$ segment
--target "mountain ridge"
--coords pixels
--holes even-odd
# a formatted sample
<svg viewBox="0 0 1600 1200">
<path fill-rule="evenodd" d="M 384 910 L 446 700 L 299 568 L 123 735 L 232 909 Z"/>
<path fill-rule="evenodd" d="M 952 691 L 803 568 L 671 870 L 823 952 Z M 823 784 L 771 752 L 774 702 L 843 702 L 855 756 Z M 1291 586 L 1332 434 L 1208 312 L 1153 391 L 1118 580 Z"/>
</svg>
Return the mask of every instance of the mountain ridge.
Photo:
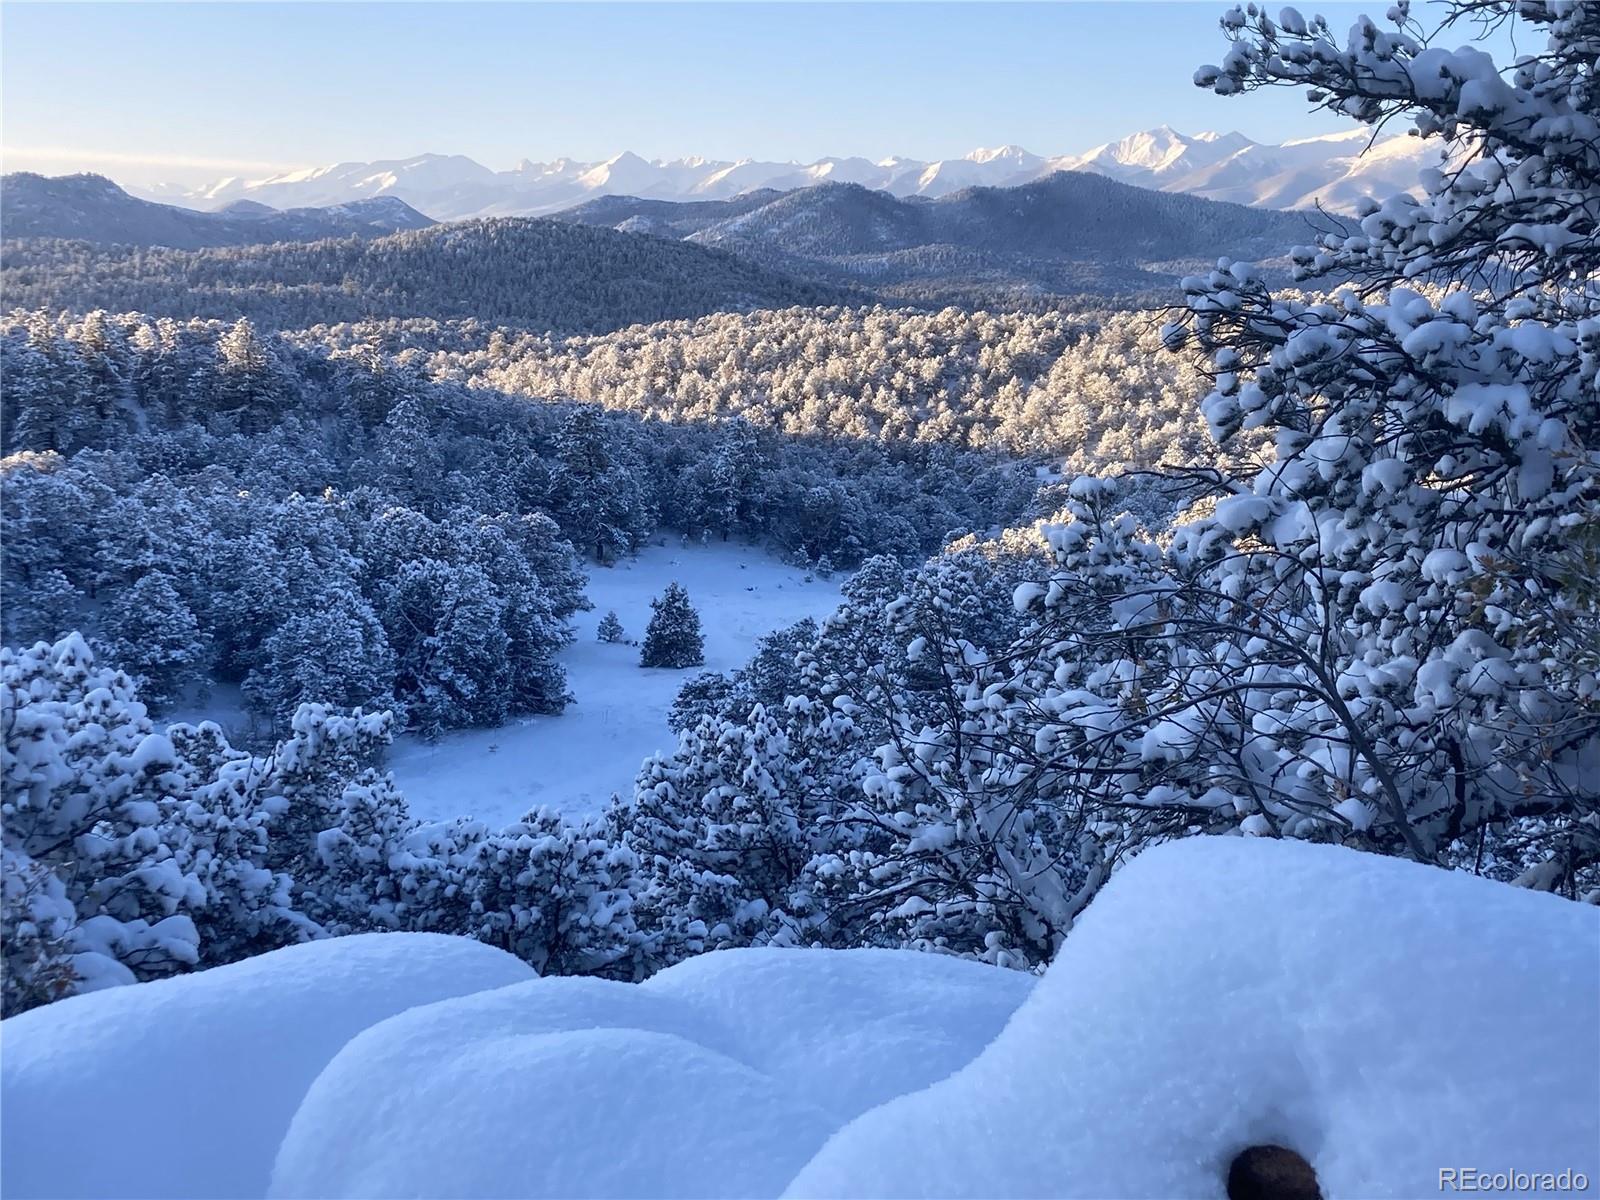
<svg viewBox="0 0 1600 1200">
<path fill-rule="evenodd" d="M 900 197 L 936 198 L 972 186 L 1018 186 L 1064 171 L 1088 171 L 1146 187 L 1261 207 L 1312 208 L 1350 213 L 1363 196 L 1411 189 L 1428 157 L 1427 143 L 1401 134 L 1376 140 L 1372 154 L 1364 153 L 1372 132 L 1361 127 L 1273 144 L 1256 142 L 1236 132 L 1185 135 L 1165 125 L 1075 154 L 1042 156 L 1013 145 L 976 149 L 961 157 L 930 161 L 894 156 L 873 160 L 857 156 L 828 156 L 810 163 L 692 158 L 648 160 L 628 150 L 597 163 L 561 158 L 544 163 L 524 159 L 508 171 L 495 171 L 461 155 L 422 154 L 409 158 L 333 164 L 251 180 L 234 177 L 203 187 L 141 189 L 146 196 L 209 210 L 239 199 L 254 199 L 279 207 L 333 204 L 347 200 L 392 194 L 442 220 L 489 216 L 547 215 L 611 193 L 661 200 L 720 200 L 760 189 L 786 191 L 824 182 L 854 183 Z"/>
<path fill-rule="evenodd" d="M 1149 189 L 1086 172 L 1062 172 L 1016 187 L 969 187 L 936 199 L 898 197 L 856 184 L 826 183 L 782 193 L 755 193 L 725 201 L 674 202 L 606 196 L 553 215 L 552 220 L 672 238 L 726 250 L 771 269 L 833 285 L 868 288 L 895 299 L 966 302 L 985 293 L 1013 302 L 1094 293 L 1111 295 L 1170 289 L 1176 275 L 1224 255 L 1256 261 L 1282 260 L 1293 246 L 1310 243 L 1315 232 L 1336 226 L 1340 218 L 1246 207 Z"/>
<path fill-rule="evenodd" d="M 199 211 L 135 197 L 103 175 L 85 174 L 50 177 L 20 171 L 0 177 L 0 207 L 5 238 L 49 238 L 83 241 L 98 245 L 162 246 L 177 249 L 199 249 L 356 236 L 372 238 L 432 226 L 435 221 L 391 194 L 326 206 L 310 206 L 283 210 L 243 197 L 214 212 Z"/>
</svg>

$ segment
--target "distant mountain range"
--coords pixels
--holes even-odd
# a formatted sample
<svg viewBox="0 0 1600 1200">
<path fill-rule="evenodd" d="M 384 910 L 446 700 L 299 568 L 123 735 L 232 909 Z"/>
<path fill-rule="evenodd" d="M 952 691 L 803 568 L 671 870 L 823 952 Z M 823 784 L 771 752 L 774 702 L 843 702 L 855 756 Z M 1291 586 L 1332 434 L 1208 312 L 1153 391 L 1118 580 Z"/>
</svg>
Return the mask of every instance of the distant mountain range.
<svg viewBox="0 0 1600 1200">
<path fill-rule="evenodd" d="M 1016 187 L 1065 171 L 1090 171 L 1142 186 L 1261 207 L 1308 208 L 1320 203 L 1332 211 L 1349 213 L 1363 195 L 1385 195 L 1415 187 L 1419 168 L 1431 162 L 1429 144 L 1408 136 L 1385 137 L 1368 150 L 1371 133 L 1363 129 L 1274 144 L 1256 143 L 1238 133 L 1184 135 L 1164 126 L 1072 155 L 1043 157 L 1014 146 L 976 150 L 961 158 L 931 162 L 895 157 L 876 161 L 855 157 L 828 157 L 809 163 L 691 159 L 649 161 L 627 152 L 602 162 L 522 162 L 509 171 L 494 171 L 465 156 L 426 154 L 410 159 L 343 163 L 251 180 L 235 177 L 199 188 L 171 186 L 139 190 L 144 197 L 211 211 L 245 199 L 278 208 L 339 205 L 378 197 L 396 197 L 442 221 L 485 216 L 549 214 L 610 194 L 673 201 L 723 200 L 761 190 L 787 191 L 823 183 L 850 183 L 898 197 L 938 198 L 973 186 Z"/>
<path fill-rule="evenodd" d="M 555 215 L 554 220 L 684 240 L 721 249 L 793 276 L 835 285 L 869 289 L 894 298 L 984 302 L 998 298 L 1012 301 L 1084 293 L 1125 293 L 1170 288 L 1180 270 L 1225 256 L 1260 261 L 1278 259 L 1338 218 L 1254 208 L 1159 192 L 1074 170 L 1015 187 L 972 187 L 935 199 L 898 197 L 853 184 L 826 184 L 784 193 L 764 191 L 724 201 L 674 202 L 626 197 L 603 197 Z"/>
<path fill-rule="evenodd" d="M 1417 188 L 1419 171 L 1440 161 L 1436 144 L 1403 134 L 1375 139 L 1367 128 L 1274 144 L 1255 143 L 1241 135 L 1204 133 L 1189 138 L 1165 126 L 1110 143 L 1063 163 L 1068 169 L 1092 171 L 1138 186 L 1252 206 L 1291 210 L 1321 207 L 1336 213 L 1351 215 L 1362 197 L 1385 197 Z"/>
<path fill-rule="evenodd" d="M 164 246 L 191 249 L 355 236 L 371 238 L 427 227 L 435 222 L 393 195 L 356 199 L 326 207 L 300 207 L 282 211 L 245 198 L 210 213 L 136 198 L 103 176 L 86 174 L 50 178 L 30 173 L 13 173 L 0 178 L 0 230 L 6 238 L 37 237 L 83 240 L 103 245 Z"/>
<path fill-rule="evenodd" d="M 1087 294 L 1138 302 L 1170 293 L 1176 277 L 1227 255 L 1275 267 L 1290 249 L 1344 218 L 1243 206 L 1137 187 L 1089 172 L 1063 171 L 1014 187 L 970 187 L 939 197 L 900 197 L 857 184 L 828 183 L 782 192 L 767 188 L 724 200 L 677 201 L 603 196 L 547 218 L 487 218 L 437 224 L 390 195 L 332 207 L 275 211 L 248 200 L 208 214 L 135 199 L 100 177 L 8 176 L 0 183 L 8 299 L 30 305 L 140 309 L 172 315 L 222 316 L 236 308 L 278 325 L 304 325 L 369 317 L 467 317 L 572 333 L 724 310 L 838 303 L 909 302 L 921 305 L 1029 306 Z M 425 226 L 373 239 L 391 221 Z"/>
</svg>

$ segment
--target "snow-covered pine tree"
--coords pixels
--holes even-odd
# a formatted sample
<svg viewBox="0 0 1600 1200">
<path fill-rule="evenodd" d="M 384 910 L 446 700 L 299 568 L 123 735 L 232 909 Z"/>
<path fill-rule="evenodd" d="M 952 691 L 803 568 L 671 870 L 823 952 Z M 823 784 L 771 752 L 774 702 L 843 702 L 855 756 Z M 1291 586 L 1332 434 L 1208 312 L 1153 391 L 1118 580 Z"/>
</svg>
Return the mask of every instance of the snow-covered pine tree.
<svg viewBox="0 0 1600 1200">
<path fill-rule="evenodd" d="M 34 393 L 29 403 L 25 393 L 14 396 L 9 407 L 17 407 L 17 435 L 20 448 L 57 451 L 66 454 L 81 448 L 99 432 L 90 409 L 82 403 L 81 397 L 88 388 L 87 371 L 74 343 L 42 313 L 29 322 L 29 344 L 42 356 L 44 386 Z"/>
<path fill-rule="evenodd" d="M 277 419 L 289 398 L 289 382 L 271 342 L 260 335 L 248 319 L 241 317 L 216 343 L 216 363 L 211 403 L 215 412 L 234 421 L 243 433 L 261 432 Z"/>
<path fill-rule="evenodd" d="M 35 640 L 54 641 L 77 624 L 84 597 L 62 571 L 53 568 L 35 572 L 32 578 L 19 578 L 17 573 L 7 571 L 0 581 L 0 627 L 4 633 L 4 641 L 11 644 L 27 644 Z"/>
<path fill-rule="evenodd" d="M 815 898 L 817 879 L 808 871 L 819 854 L 840 850 L 854 835 L 833 825 L 845 795 L 854 789 L 847 779 L 854 760 L 847 750 L 855 733 L 848 717 L 823 704 L 796 698 L 784 709 L 770 711 L 759 703 L 738 718 L 708 716 L 680 735 L 677 749 L 642 764 L 630 799 L 614 801 L 606 816 L 613 837 L 637 856 L 636 916 L 657 966 L 703 951 L 756 944 L 805 944 L 830 938 L 829 914 Z"/>
<path fill-rule="evenodd" d="M 551 481 L 561 525 L 579 548 L 591 554 L 600 563 L 610 563 L 639 547 L 653 522 L 640 482 L 640 465 L 626 439 L 592 406 L 574 407 L 558 435 L 556 450 L 558 462 Z"/>
<path fill-rule="evenodd" d="M 206 641 L 193 614 L 166 573 L 153 570 L 107 601 L 102 624 L 111 659 L 120 663 L 139 681 L 141 694 L 154 705 L 168 704 L 189 684 L 203 677 L 207 653 Z"/>
<path fill-rule="evenodd" d="M 617 643 L 623 641 L 626 633 L 615 611 L 610 609 L 600 622 L 597 628 L 597 639 L 604 643 Z"/>
<path fill-rule="evenodd" d="M 676 582 L 671 582 L 661 596 L 651 600 L 652 616 L 647 627 L 641 655 L 641 666 L 680 669 L 704 664 L 704 641 L 699 614 L 691 604 L 686 590 Z"/>
<path fill-rule="evenodd" d="M 98 664 L 87 642 L 76 632 L 51 645 L 42 642 L 23 652 L 0 648 L 0 722 L 5 732 L 0 761 L 3 790 L 5 997 L 7 1014 L 72 992 L 160 976 L 189 968 L 199 962 L 199 937 L 191 915 L 204 896 L 183 825 L 185 772 L 169 738 L 155 730 L 129 676 Z"/>
<path fill-rule="evenodd" d="M 693 728 L 706 718 L 723 714 L 727 705 L 735 702 L 736 676 L 709 671 L 700 673 L 686 681 L 676 695 L 668 715 L 668 723 L 675 733 L 681 734 Z"/>
<path fill-rule="evenodd" d="M 84 440 L 92 444 L 106 444 L 129 420 L 128 402 L 130 395 L 123 367 L 129 358 L 121 327 L 113 324 L 105 311 L 98 309 L 87 314 L 77 328 L 74 340 L 82 366 L 84 389 L 78 400 Z"/>
<path fill-rule="evenodd" d="M 7 403 L 0 415 L 1 450 L 8 455 L 24 449 L 39 452 L 62 449 L 61 416 L 51 398 L 51 392 L 56 387 L 59 365 L 39 343 L 49 331 L 41 313 L 26 323 L 11 326 L 0 341 L 0 369 L 6 380 Z"/>
<path fill-rule="evenodd" d="M 433 427 L 432 417 L 424 396 L 409 393 L 401 395 L 375 433 L 374 473 L 388 491 L 424 511 L 432 511 L 431 501 L 440 490 L 445 474 L 445 465 Z"/>
<path fill-rule="evenodd" d="M 505 636 L 509 676 L 505 698 L 506 712 L 559 713 L 570 699 L 565 670 L 556 655 L 575 638 L 566 620 L 577 607 L 590 605 L 578 592 L 582 578 L 569 544 L 544 542 L 550 524 L 526 521 L 503 513 L 494 517 L 480 516 L 469 522 L 455 523 L 450 535 L 460 560 L 480 569 L 503 599 L 500 624 Z"/>
<path fill-rule="evenodd" d="M 510 671 L 507 656 L 509 641 L 502 625 L 504 600 L 480 569 L 427 558 L 403 563 L 379 583 L 377 610 L 395 656 L 397 698 L 403 703 L 414 727 L 432 734 L 447 726 L 498 723 L 509 709 Z"/>
<path fill-rule="evenodd" d="M 395 661 L 382 626 L 370 605 L 354 589 L 333 587 L 314 594 L 303 610 L 291 613 L 262 644 L 259 665 L 244 678 L 243 693 L 257 711 L 284 725 L 302 703 L 315 702 L 377 710 L 394 708 Z"/>
<path fill-rule="evenodd" d="M 633 919 L 635 855 L 629 848 L 608 838 L 598 824 L 573 824 L 552 810 L 540 809 L 484 840 L 477 849 L 467 885 L 472 907 L 470 934 L 530 961 L 542 975 L 604 974 L 633 979 L 641 972 L 641 940 Z"/>
<path fill-rule="evenodd" d="M 712 672 L 703 673 L 686 682 L 675 699 L 668 718 L 672 729 L 681 733 L 696 726 L 704 716 L 742 718 L 759 704 L 771 711 L 781 711 L 788 697 L 805 693 L 803 658 L 813 648 L 819 636 L 819 627 L 814 619 L 806 618 L 796 624 L 767 634 L 758 640 L 757 649 L 745 666 L 729 675 Z"/>
<path fill-rule="evenodd" d="M 846 584 L 846 603 L 825 623 L 814 645 L 799 656 L 816 701 L 852 720 L 851 740 L 869 738 L 870 756 L 852 776 L 835 822 L 838 835 L 808 869 L 811 892 L 829 913 L 829 926 L 848 943 L 912 945 L 1019 967 L 1047 962 L 1106 874 L 1099 841 L 1084 836 L 1101 815 L 1066 803 L 1054 776 L 1041 776 L 1017 742 L 1037 729 L 1045 711 L 1010 702 L 1009 682 L 1019 621 L 1006 596 L 1013 565 L 970 551 L 937 557 L 912 573 L 874 559 L 872 578 Z M 1051 686 L 1048 674 L 1034 685 L 1038 694 Z"/>
<path fill-rule="evenodd" d="M 1423 171 L 1422 192 L 1365 203 L 1357 233 L 1331 233 L 1294 257 L 1301 278 L 1349 281 L 1330 297 L 1278 295 L 1247 265 L 1227 265 L 1184 282 L 1191 317 L 1167 332 L 1173 345 L 1192 337 L 1216 382 L 1202 408 L 1219 438 L 1262 427 L 1276 434 L 1276 460 L 1258 474 L 1216 478 L 1217 513 L 1174 542 L 1180 589 L 1161 639 L 1250 664 L 1271 690 L 1234 693 L 1182 666 L 1183 691 L 1158 710 L 1183 727 L 1182 744 L 1243 701 L 1251 767 L 1231 789 L 1255 832 L 1352 840 L 1435 862 L 1461 862 L 1539 887 L 1600 897 L 1600 789 L 1589 763 L 1600 748 L 1600 680 L 1591 643 L 1593 591 L 1568 585 L 1562 559 L 1599 522 L 1600 231 L 1600 80 L 1595 70 L 1600 4 L 1489 0 L 1445 4 L 1438 29 L 1422 29 L 1404 0 L 1389 10 L 1389 29 L 1363 17 L 1341 43 L 1325 21 L 1286 9 L 1275 22 L 1255 5 L 1231 10 L 1222 22 L 1232 46 L 1220 65 L 1200 69 L 1195 83 L 1225 96 L 1274 85 L 1308 88 L 1312 103 L 1371 125 L 1404 119 L 1445 150 L 1445 169 Z M 1481 48 L 1446 44 L 1469 20 L 1482 28 L 1508 24 L 1531 53 L 1503 72 Z"/>
</svg>

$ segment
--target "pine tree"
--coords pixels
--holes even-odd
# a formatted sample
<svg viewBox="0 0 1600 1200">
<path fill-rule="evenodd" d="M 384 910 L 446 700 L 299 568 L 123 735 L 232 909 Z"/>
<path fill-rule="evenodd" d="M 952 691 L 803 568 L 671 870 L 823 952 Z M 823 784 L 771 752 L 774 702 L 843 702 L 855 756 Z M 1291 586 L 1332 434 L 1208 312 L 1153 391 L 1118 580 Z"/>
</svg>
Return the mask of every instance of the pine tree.
<svg viewBox="0 0 1600 1200">
<path fill-rule="evenodd" d="M 90 445 L 106 445 L 127 415 L 125 408 L 130 393 L 122 370 L 127 347 L 121 344 L 121 331 L 112 326 L 105 311 L 97 310 L 88 313 L 75 331 L 75 341 L 83 371 L 83 390 L 78 399 L 78 420 L 81 440 Z"/>
<path fill-rule="evenodd" d="M 401 396 L 375 434 L 376 450 L 374 455 L 376 471 L 384 487 L 419 508 L 432 510 L 428 502 L 438 490 L 446 474 L 426 405 L 422 399 L 410 394 Z"/>
<path fill-rule="evenodd" d="M 7 570 L 0 578 L 0 628 L 7 643 L 22 644 L 37 639 L 55 641 L 74 626 L 84 597 L 61 570 L 51 569 L 39 573 L 31 580 L 18 580 L 16 570 Z"/>
<path fill-rule="evenodd" d="M 553 810 L 539 809 L 481 842 L 473 859 L 466 888 L 473 912 L 467 932 L 488 944 L 499 946 L 531 963 L 541 975 L 602 974 L 631 979 L 640 942 L 632 913 L 636 859 L 631 849 L 611 839 L 598 821 L 574 825 Z"/>
<path fill-rule="evenodd" d="M 40 643 L 27 650 L 0 649 L 0 711 L 4 733 L 0 756 L 6 786 L 3 803 L 3 924 L 5 1016 L 75 990 L 158 977 L 196 964 L 199 939 L 190 913 L 204 901 L 182 826 L 184 775 L 170 741 L 154 729 L 130 676 L 99 664 L 81 635 L 73 632 L 53 645 Z"/>
<path fill-rule="evenodd" d="M 599 563 L 610 563 L 638 548 L 654 522 L 638 479 L 640 468 L 626 439 L 592 407 L 574 408 L 557 436 L 557 463 L 552 482 L 561 527 L 578 547 L 592 554 Z"/>
<path fill-rule="evenodd" d="M 216 342 L 216 368 L 213 402 L 217 411 L 234 417 L 243 432 L 260 432 L 275 420 L 288 399 L 287 380 L 271 344 L 259 335 L 248 319 L 242 317 Z"/>
<path fill-rule="evenodd" d="M 501 723 L 512 709 L 513 679 L 509 640 L 504 629 L 505 600 L 480 568 L 425 559 L 405 564 L 382 584 L 377 608 L 395 657 L 397 700 L 406 707 L 411 726 L 430 735 L 450 726 L 491 725 Z"/>
<path fill-rule="evenodd" d="M 255 708 L 274 722 L 286 723 L 302 703 L 317 702 L 376 711 L 394 707 L 394 657 L 378 617 L 363 598 L 349 590 L 330 586 L 279 625 L 261 646 L 261 665 L 246 677 L 242 692 Z"/>
<path fill-rule="evenodd" d="M 52 404 L 54 362 L 36 343 L 42 334 L 31 334 L 26 325 L 10 328 L 0 344 L 0 374 L 4 375 L 7 401 L 0 415 L 0 430 L 3 434 L 3 451 L 8 454 L 20 450 L 60 449 L 57 427 L 61 417 Z"/>
<path fill-rule="evenodd" d="M 641 658 L 641 666 L 680 669 L 704 664 L 704 642 L 699 615 L 690 603 L 686 590 L 673 581 L 662 595 L 651 602 L 653 613 L 646 632 Z"/>
<path fill-rule="evenodd" d="M 175 699 L 184 687 L 201 675 L 207 654 L 206 641 L 194 614 L 180 596 L 171 578 L 162 571 L 151 571 L 125 590 L 108 606 L 103 620 L 111 655 L 140 682 L 142 697 L 156 705 Z"/>
<path fill-rule="evenodd" d="M 615 611 L 610 609 L 601 621 L 597 630 L 598 640 L 605 643 L 618 643 L 624 639 L 625 632 Z"/>
<path fill-rule="evenodd" d="M 84 410 L 80 399 L 89 387 L 82 359 L 68 339 L 58 335 L 49 317 L 40 311 L 26 318 L 27 337 L 26 348 L 19 344 L 17 354 L 7 356 L 6 371 L 7 408 L 14 412 L 12 435 L 18 448 L 69 452 L 83 444 Z"/>
</svg>

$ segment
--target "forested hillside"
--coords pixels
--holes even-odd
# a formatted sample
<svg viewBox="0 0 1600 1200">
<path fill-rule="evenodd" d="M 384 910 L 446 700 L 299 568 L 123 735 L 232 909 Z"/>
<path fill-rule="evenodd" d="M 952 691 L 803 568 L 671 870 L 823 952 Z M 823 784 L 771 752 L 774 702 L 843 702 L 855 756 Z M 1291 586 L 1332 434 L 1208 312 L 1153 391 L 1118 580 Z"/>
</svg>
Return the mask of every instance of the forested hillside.
<svg viewBox="0 0 1600 1200">
<path fill-rule="evenodd" d="M 643 233 L 664 237 L 683 238 L 733 217 L 761 208 L 787 193 L 779 189 L 759 188 L 727 199 L 689 200 L 650 199 L 624 195 L 606 195 L 551 214 L 550 219 L 562 222 L 612 228 L 626 232 Z"/>
<path fill-rule="evenodd" d="M 1217 449 L 1191 399 L 1204 380 L 1193 364 L 1161 351 L 1158 317 L 1144 312 L 1088 311 L 1028 313 L 947 309 L 929 313 L 875 307 L 798 309 L 715 315 L 575 338 L 493 334 L 480 328 L 365 325 L 323 333 L 341 342 L 374 339 L 388 346 L 441 346 L 425 358 L 432 370 L 527 396 L 560 395 L 671 421 L 716 421 L 736 415 L 785 433 L 979 447 L 1064 461 L 1072 471 L 1211 462 Z"/>
<path fill-rule="evenodd" d="M 377 318 L 468 318 L 543 332 L 597 332 L 718 312 L 877 301 L 918 306 L 1084 308 L 1086 296 L 1122 304 L 1170 303 L 1179 266 L 1205 265 L 1222 249 L 1252 259 L 1279 260 L 1336 219 L 1247 208 L 1131 187 L 1094 175 L 1067 172 L 1015 188 L 970 188 L 931 202 L 843 184 L 680 204 L 608 196 L 550 220 L 475 220 L 370 240 L 374 233 L 427 220 L 385 197 L 327 210 L 196 213 L 132 199 L 99 177 L 11 176 L 1 278 L 11 303 L 29 307 L 139 311 L 173 317 L 248 318 L 262 327 L 286 328 Z M 243 248 L 244 243 L 291 239 L 303 244 Z"/>
<path fill-rule="evenodd" d="M 689 534 L 768 538 L 797 561 L 852 565 L 871 553 L 916 559 L 966 530 L 983 530 L 1027 513 L 1037 485 L 1031 467 L 948 447 L 782 438 L 743 422 L 666 424 L 569 404 L 529 402 L 483 388 L 435 380 L 368 347 L 341 351 L 260 334 L 250 326 L 93 314 L 74 322 L 33 314 L 0 323 L 7 384 L 4 571 L 6 640 L 12 644 L 78 627 L 93 634 L 146 683 L 146 700 L 160 703 L 208 681 L 237 682 L 264 718 L 286 720 L 301 700 L 393 708 L 415 729 L 496 723 L 517 712 L 558 711 L 569 696 L 553 655 L 570 637 L 563 620 L 582 604 L 580 563 L 629 555 L 661 526 Z"/>
<path fill-rule="evenodd" d="M 1283 259 L 1294 246 L 1310 241 L 1319 230 L 1347 228 L 1342 220 L 1321 214 L 1276 212 L 1133 187 L 1094 174 L 1066 171 L 1016 187 L 971 187 L 934 199 L 906 198 L 852 184 L 826 184 L 768 196 L 759 205 L 748 196 L 735 201 L 675 204 L 619 197 L 596 200 L 557 216 L 561 219 L 680 238 L 729 250 L 786 272 L 833 283 L 868 287 L 885 296 L 936 302 L 988 303 L 1098 294 L 1132 298 L 1147 295 L 1168 301 L 1179 264 L 1209 264 L 1219 253 L 1252 260 Z"/>
<path fill-rule="evenodd" d="M 853 294 L 841 288 L 798 280 L 715 249 L 550 221 L 506 218 L 436 226 L 372 240 L 346 239 L 187 251 L 123 247 L 97 248 L 82 242 L 31 240 L 5 242 L 0 277 L 9 304 L 29 308 L 130 311 L 177 318 L 248 319 L 262 328 L 287 328 L 371 318 L 462 317 L 541 330 L 597 331 L 718 311 L 840 302 Z"/>
</svg>

